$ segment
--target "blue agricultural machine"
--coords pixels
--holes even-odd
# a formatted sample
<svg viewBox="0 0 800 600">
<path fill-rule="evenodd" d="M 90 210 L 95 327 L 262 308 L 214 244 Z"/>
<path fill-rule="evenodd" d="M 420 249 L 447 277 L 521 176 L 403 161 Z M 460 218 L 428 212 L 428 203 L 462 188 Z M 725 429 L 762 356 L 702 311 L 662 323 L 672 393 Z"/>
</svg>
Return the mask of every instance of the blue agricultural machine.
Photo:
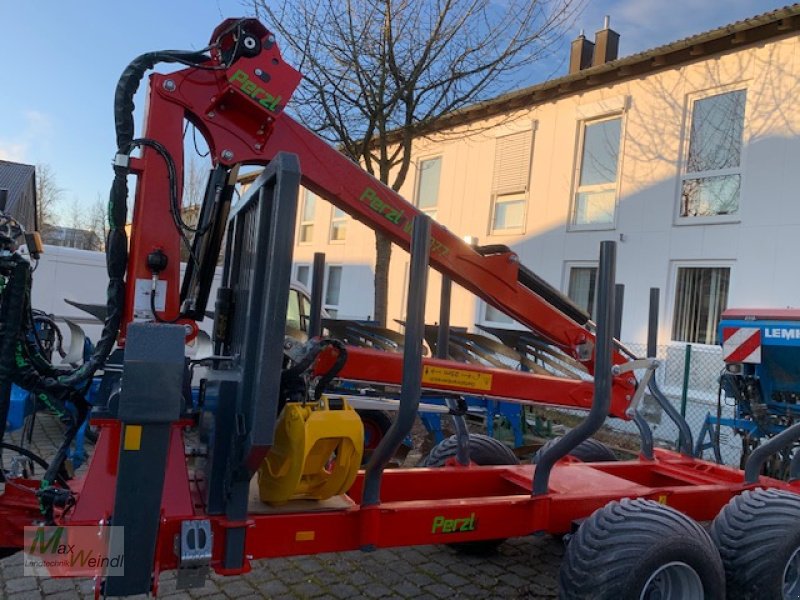
<svg viewBox="0 0 800 600">
<path fill-rule="evenodd" d="M 724 312 L 719 325 L 718 338 L 721 342 L 725 367 L 720 377 L 717 415 L 708 414 L 695 448 L 695 454 L 699 456 L 707 449 L 713 450 L 716 460 L 721 463 L 720 432 L 721 427 L 731 428 L 741 438 L 742 446 L 741 464 L 743 465 L 754 449 L 767 439 L 778 435 L 800 418 L 800 309 L 729 309 Z M 797 453 L 797 447 L 788 447 L 771 459 L 765 466 L 766 473 L 777 478 L 786 478 L 790 473 L 792 457 Z M 733 416 L 723 416 L 723 408 L 727 405 L 733 407 Z"/>
</svg>

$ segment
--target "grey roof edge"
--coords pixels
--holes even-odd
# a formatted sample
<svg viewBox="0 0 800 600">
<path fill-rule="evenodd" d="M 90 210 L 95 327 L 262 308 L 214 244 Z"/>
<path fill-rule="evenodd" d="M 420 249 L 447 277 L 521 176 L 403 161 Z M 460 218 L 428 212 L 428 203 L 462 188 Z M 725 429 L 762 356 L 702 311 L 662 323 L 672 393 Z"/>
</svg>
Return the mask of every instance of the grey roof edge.
<svg viewBox="0 0 800 600">
<path fill-rule="evenodd" d="M 796 3 L 788 6 L 764 13 L 606 63 L 584 69 L 578 72 L 506 93 L 491 99 L 474 104 L 441 117 L 433 124 L 418 135 L 427 135 L 514 110 L 518 110 L 597 87 L 681 65 L 706 59 L 710 56 L 734 51 L 766 40 L 789 36 L 800 31 L 800 4 Z M 399 130 L 394 135 L 401 135 Z"/>
</svg>

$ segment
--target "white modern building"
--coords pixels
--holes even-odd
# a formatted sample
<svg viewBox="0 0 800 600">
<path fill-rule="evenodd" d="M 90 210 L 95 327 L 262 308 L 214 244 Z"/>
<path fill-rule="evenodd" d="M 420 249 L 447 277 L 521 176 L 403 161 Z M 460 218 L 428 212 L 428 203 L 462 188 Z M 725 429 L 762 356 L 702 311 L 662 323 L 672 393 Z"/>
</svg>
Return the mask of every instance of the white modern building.
<svg viewBox="0 0 800 600">
<path fill-rule="evenodd" d="M 617 280 L 625 285 L 623 341 L 645 342 L 650 287 L 661 290 L 659 343 L 715 344 L 717 320 L 725 306 L 800 306 L 800 7 L 794 5 L 621 59 L 616 59 L 617 34 L 607 28 L 597 33 L 596 46 L 581 36 L 573 42 L 570 74 L 453 114 L 428 138 L 415 141 L 412 171 L 400 193 L 459 236 L 474 236 L 483 244 L 506 244 L 516 251 L 525 265 L 592 311 L 599 244 L 603 240 L 618 241 Z M 374 233 L 309 192 L 302 195 L 296 234 L 295 277 L 308 284 L 314 251 L 327 256 L 325 308 L 342 318 L 370 319 L 373 305 Z M 453 325 L 504 324 L 510 319 L 459 288 L 453 292 Z M 408 255 L 396 248 L 392 256 L 389 321 L 403 319 Z M 427 322 L 437 321 L 439 276 L 431 277 Z"/>
</svg>

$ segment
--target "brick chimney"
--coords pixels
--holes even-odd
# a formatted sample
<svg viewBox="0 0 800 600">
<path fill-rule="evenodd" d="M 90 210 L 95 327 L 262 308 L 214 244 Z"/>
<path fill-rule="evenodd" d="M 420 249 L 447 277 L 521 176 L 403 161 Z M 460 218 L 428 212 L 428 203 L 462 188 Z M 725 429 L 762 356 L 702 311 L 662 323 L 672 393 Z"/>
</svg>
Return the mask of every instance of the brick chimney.
<svg viewBox="0 0 800 600">
<path fill-rule="evenodd" d="M 593 57 L 591 66 L 597 66 L 617 59 L 620 34 L 610 29 L 610 16 L 605 16 L 603 29 L 597 32 L 596 31 Z"/>
<path fill-rule="evenodd" d="M 571 44 L 569 68 L 569 74 L 577 73 L 579 71 L 592 66 L 592 58 L 595 44 L 586 39 L 582 29 L 579 35 Z"/>
</svg>

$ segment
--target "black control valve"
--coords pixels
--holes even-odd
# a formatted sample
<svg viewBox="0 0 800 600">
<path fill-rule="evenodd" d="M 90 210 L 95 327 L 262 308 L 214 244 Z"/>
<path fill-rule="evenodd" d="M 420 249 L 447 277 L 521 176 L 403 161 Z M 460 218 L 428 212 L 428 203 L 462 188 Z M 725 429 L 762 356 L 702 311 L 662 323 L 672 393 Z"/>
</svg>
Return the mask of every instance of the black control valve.
<svg viewBox="0 0 800 600">
<path fill-rule="evenodd" d="M 147 265 L 149 270 L 156 276 L 166 269 L 168 262 L 167 256 L 161 249 L 157 249 L 148 254 L 147 259 Z"/>
</svg>

